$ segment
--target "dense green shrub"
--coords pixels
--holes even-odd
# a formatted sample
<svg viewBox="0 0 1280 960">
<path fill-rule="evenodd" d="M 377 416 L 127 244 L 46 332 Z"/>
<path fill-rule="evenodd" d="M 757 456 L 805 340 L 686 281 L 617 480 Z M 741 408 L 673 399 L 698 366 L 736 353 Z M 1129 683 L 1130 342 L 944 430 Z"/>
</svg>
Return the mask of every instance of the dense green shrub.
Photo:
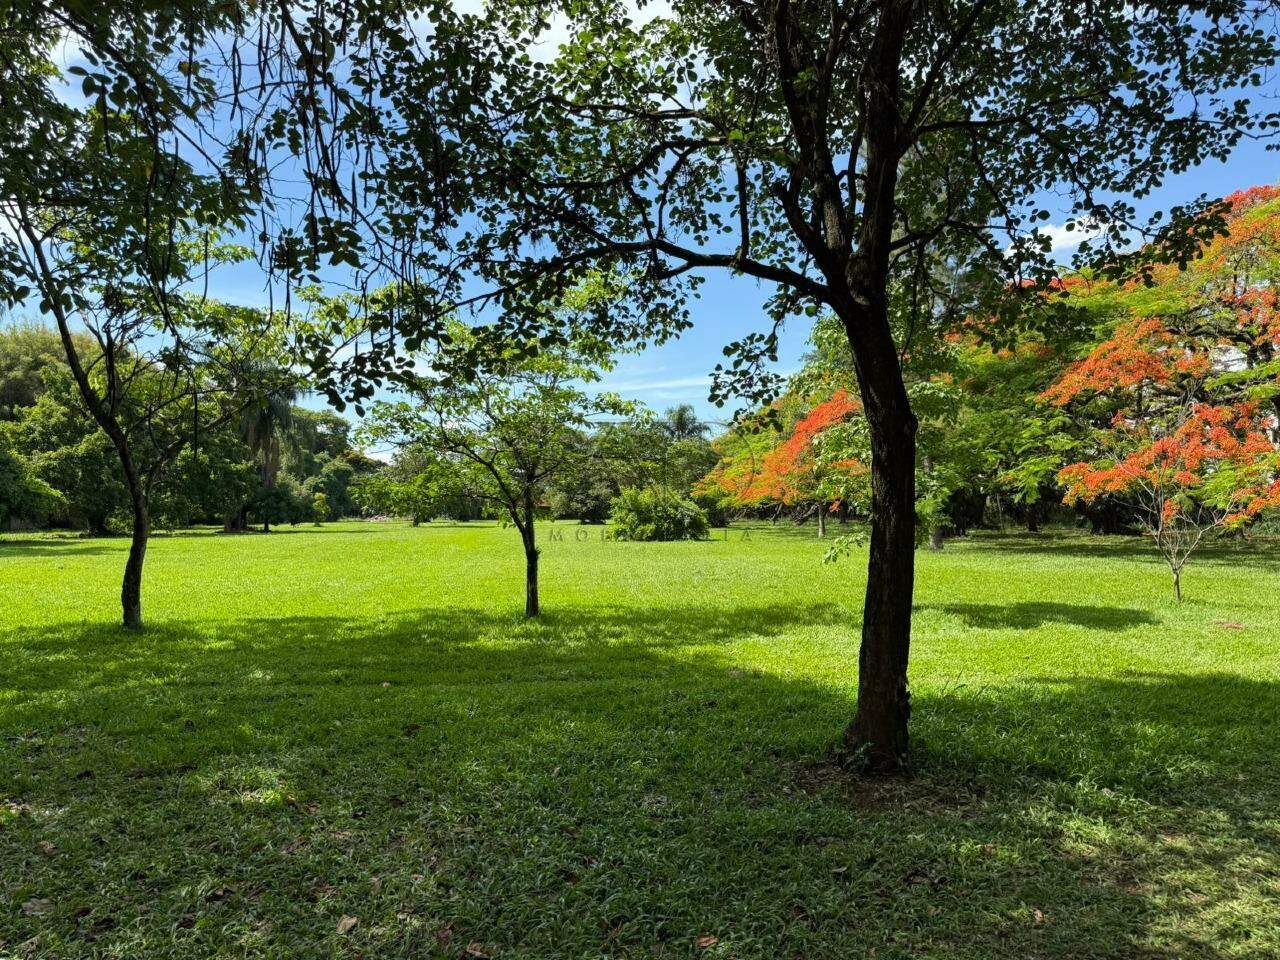
<svg viewBox="0 0 1280 960">
<path fill-rule="evenodd" d="M 685 499 L 669 488 L 658 486 L 624 489 L 613 501 L 611 518 L 614 525 L 613 536 L 623 540 L 648 541 L 698 540 L 707 538 L 709 525 L 705 512 L 691 500 Z"/>
</svg>

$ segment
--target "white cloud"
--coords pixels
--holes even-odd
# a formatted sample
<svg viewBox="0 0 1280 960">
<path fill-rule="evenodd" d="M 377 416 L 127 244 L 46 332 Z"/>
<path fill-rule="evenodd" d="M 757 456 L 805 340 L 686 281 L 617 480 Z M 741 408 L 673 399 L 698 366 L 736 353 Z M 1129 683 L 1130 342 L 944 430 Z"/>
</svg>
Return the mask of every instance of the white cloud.
<svg viewBox="0 0 1280 960">
<path fill-rule="evenodd" d="M 1066 222 L 1061 225 L 1051 223 L 1036 227 L 1021 238 L 1030 242 L 1036 237 L 1047 239 L 1049 243 L 1049 254 L 1057 254 L 1075 251 L 1083 241 L 1101 236 L 1105 230 L 1093 220 L 1083 219 L 1074 221 L 1073 229 L 1068 229 Z M 1004 252 L 1006 256 L 1011 256 L 1016 246 L 1011 242 Z"/>
<path fill-rule="evenodd" d="M 1076 222 L 1074 229 L 1069 230 L 1066 224 L 1060 225 L 1052 224 L 1036 229 L 1036 233 L 1049 239 L 1051 252 L 1058 252 L 1066 250 L 1073 250 L 1086 240 L 1100 236 L 1103 231 L 1101 227 L 1095 224 Z"/>
</svg>

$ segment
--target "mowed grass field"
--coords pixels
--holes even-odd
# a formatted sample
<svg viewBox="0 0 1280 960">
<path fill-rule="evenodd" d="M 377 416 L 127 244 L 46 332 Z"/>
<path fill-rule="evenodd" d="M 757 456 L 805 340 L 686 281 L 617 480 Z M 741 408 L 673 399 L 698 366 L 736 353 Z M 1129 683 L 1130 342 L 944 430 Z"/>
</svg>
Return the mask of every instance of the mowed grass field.
<svg viewBox="0 0 1280 960">
<path fill-rule="evenodd" d="M 919 555 L 913 666 L 915 772 L 880 783 L 852 779 L 825 761 L 853 707 L 864 555 L 826 566 L 811 532 L 757 527 L 702 544 L 601 543 L 598 528 L 543 527 L 543 620 L 522 623 L 522 563 L 516 533 L 496 526 L 345 523 L 234 537 L 201 532 L 155 537 L 147 563 L 142 635 L 115 628 L 124 540 L 0 539 L 0 957 L 276 957 L 1137 958 L 1280 957 L 1280 549 L 1263 541 L 1209 554 L 1188 571 L 1180 607 L 1161 563 L 1139 542 L 1060 535 L 978 538 Z"/>
</svg>

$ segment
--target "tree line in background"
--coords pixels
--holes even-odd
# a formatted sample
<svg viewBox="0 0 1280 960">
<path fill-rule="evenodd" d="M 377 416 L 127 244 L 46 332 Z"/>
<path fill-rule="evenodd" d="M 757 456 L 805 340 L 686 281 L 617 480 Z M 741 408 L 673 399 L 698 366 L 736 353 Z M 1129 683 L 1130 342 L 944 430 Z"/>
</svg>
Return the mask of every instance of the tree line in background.
<svg viewBox="0 0 1280 960">
<path fill-rule="evenodd" d="M 294 524 L 359 514 L 354 491 L 359 480 L 374 473 L 381 466 L 353 445 L 351 422 L 335 412 L 298 407 L 296 389 L 223 401 L 236 411 L 217 426 L 194 435 L 157 483 L 149 514 L 154 525 L 163 529 L 215 523 L 228 531 L 242 531 L 251 525 Z M 15 529 L 43 526 L 77 529 L 93 535 L 129 532 L 132 522 L 130 498 L 120 461 L 107 436 L 89 414 L 74 383 L 58 336 L 46 326 L 19 323 L 0 330 L 0 527 Z"/>
</svg>

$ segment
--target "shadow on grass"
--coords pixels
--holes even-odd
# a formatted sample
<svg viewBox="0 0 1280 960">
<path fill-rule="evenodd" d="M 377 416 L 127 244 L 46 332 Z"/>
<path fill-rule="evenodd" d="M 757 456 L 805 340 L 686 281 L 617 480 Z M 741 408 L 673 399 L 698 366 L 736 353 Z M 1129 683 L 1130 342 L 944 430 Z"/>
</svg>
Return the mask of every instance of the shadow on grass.
<svg viewBox="0 0 1280 960">
<path fill-rule="evenodd" d="M 1073 531 L 1056 530 L 1037 534 L 1009 534 L 977 532 L 961 541 L 966 549 L 977 551 L 1097 559 L 1132 560 L 1164 565 L 1163 561 L 1153 543 L 1146 537 L 1118 535 L 1102 536 Z M 1193 555 L 1189 569 L 1194 569 L 1196 565 L 1238 565 L 1242 563 L 1280 570 L 1280 544 L 1275 537 L 1259 537 L 1244 539 L 1235 538 L 1215 541 L 1201 546 Z"/>
<path fill-rule="evenodd" d="M 537 625 L 465 610 L 378 619 L 294 618 L 170 625 L 138 635 L 84 625 L 10 636 L 0 695 L 0 758 L 10 814 L 0 825 L 0 953 L 23 943 L 65 955 L 510 956 L 695 956 L 699 937 L 714 937 L 725 956 L 1053 957 L 1213 956 L 1276 943 L 1276 925 L 1262 905 L 1277 863 L 1270 831 L 1280 792 L 1270 759 L 1280 713 L 1278 686 L 1223 674 L 1040 678 L 997 688 L 923 686 L 914 703 L 921 770 L 912 778 L 872 786 L 823 769 L 819 761 L 852 709 L 848 690 L 753 670 L 716 642 L 767 635 L 840 615 L 824 605 L 804 609 L 759 607 L 728 616 L 689 608 L 559 611 Z M 28 899 L 50 901 L 43 916 L 20 911 Z M 1256 909 L 1256 923 L 1244 928 L 1230 919 Z M 334 933 L 341 916 L 358 918 L 345 936 Z M 1185 887 L 1188 869 L 1211 879 Z"/>
<path fill-rule="evenodd" d="M 0 539 L 0 559 L 15 559 L 27 556 L 90 556 L 117 553 L 123 558 L 128 549 L 128 539 L 123 537 L 89 537 L 79 538 L 68 537 L 64 538 L 12 538 Z"/>
<path fill-rule="evenodd" d="M 44 535 L 29 536 L 0 536 L 0 558 L 39 553 L 47 554 L 85 555 L 127 551 L 129 542 L 128 534 L 106 534 L 98 536 L 61 532 Z M 208 527 L 152 531 L 151 542 L 186 539 L 274 537 L 278 535 L 307 534 L 323 534 L 331 536 L 361 535 L 386 532 L 378 523 L 346 523 L 274 527 L 265 535 L 259 527 L 242 531 L 228 532 L 218 527 Z M 447 521 L 421 525 L 421 529 L 463 526 Z"/>
<path fill-rule="evenodd" d="M 1047 624 L 1063 624 L 1086 627 L 1096 630 L 1123 630 L 1159 622 L 1149 612 L 1132 608 L 1051 602 L 1014 602 L 986 604 L 922 604 L 915 607 L 916 612 L 933 610 L 962 619 L 967 626 L 981 629 L 1020 630 L 1036 629 Z"/>
</svg>

